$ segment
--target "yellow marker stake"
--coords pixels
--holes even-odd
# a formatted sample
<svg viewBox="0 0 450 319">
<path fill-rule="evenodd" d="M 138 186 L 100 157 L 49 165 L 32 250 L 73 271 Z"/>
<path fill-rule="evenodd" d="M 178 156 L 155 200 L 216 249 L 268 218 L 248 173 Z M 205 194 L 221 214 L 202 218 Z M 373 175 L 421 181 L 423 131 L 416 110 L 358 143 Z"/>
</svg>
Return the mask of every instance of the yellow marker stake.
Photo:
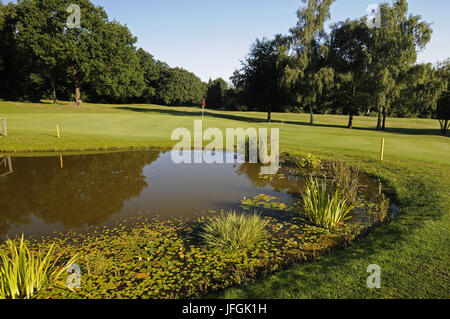
<svg viewBox="0 0 450 319">
<path fill-rule="evenodd" d="M 57 123 L 56 127 L 57 131 L 57 137 L 60 138 L 60 133 L 59 126 Z"/>
<path fill-rule="evenodd" d="M 380 161 L 383 161 L 384 157 L 384 151 L 385 143 L 385 139 L 383 138 L 381 142 L 381 148 Z"/>
<path fill-rule="evenodd" d="M 61 153 L 60 155 L 60 165 L 62 169 L 63 167 L 63 158 Z"/>
</svg>

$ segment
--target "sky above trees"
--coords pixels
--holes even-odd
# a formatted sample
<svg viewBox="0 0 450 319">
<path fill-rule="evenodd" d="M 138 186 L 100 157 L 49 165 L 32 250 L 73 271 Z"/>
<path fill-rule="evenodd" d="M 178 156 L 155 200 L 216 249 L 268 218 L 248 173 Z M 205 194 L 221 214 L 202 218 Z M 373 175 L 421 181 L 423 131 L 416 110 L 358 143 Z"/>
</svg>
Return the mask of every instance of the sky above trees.
<svg viewBox="0 0 450 319">
<path fill-rule="evenodd" d="M 92 0 L 94 4 L 103 6 L 111 19 L 115 19 L 128 26 L 134 35 L 138 37 L 138 44 L 157 58 L 165 61 L 172 67 L 182 67 L 195 73 L 204 81 L 221 77 L 227 80 L 240 65 L 240 61 L 247 55 L 250 46 L 256 38 L 270 37 L 277 33 L 285 33 L 297 23 L 296 11 L 303 3 L 299 0 L 251 0 L 247 1 L 235 0 L 221 1 L 199 0 L 186 1 L 172 0 L 129 0 L 125 1 L 109 0 Z M 450 21 L 446 15 L 450 10 L 450 1 L 434 0 L 409 0 L 409 12 L 422 15 L 424 20 L 433 23 L 433 36 L 425 51 L 419 55 L 418 62 L 433 62 L 443 61 L 450 51 Z M 366 9 L 369 4 L 378 3 L 378 0 L 338 0 L 331 6 L 331 19 L 327 24 L 345 20 L 347 18 L 357 18 L 366 14 Z"/>
</svg>

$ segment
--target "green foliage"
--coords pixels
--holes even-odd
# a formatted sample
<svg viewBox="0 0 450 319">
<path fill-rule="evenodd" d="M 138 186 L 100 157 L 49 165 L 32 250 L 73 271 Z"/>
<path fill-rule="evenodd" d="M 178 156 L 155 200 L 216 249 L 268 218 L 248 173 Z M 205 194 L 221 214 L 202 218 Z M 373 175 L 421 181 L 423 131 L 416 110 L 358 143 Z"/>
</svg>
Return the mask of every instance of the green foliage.
<svg viewBox="0 0 450 319">
<path fill-rule="evenodd" d="M 287 98 L 282 84 L 283 68 L 283 64 L 281 52 L 285 52 L 288 48 L 288 38 L 278 35 L 272 40 L 264 38 L 262 40 L 258 39 L 251 46 L 249 55 L 242 63 L 241 69 L 235 72 L 231 78 L 233 85 L 237 88 L 236 92 L 243 104 L 268 113 L 268 121 L 271 121 L 271 111 L 280 111 L 280 106 L 284 104 Z"/>
<path fill-rule="evenodd" d="M 311 177 L 307 180 L 305 190 L 302 194 L 302 196 L 306 217 L 313 223 L 319 226 L 329 229 L 334 229 L 339 226 L 345 221 L 351 218 L 350 213 L 361 203 L 358 197 L 359 185 L 359 170 L 354 170 L 348 165 L 341 161 L 331 163 L 331 173 L 333 177 L 332 182 L 328 186 L 326 181 L 320 181 Z"/>
<path fill-rule="evenodd" d="M 183 70 L 169 68 L 164 62 L 154 61 L 152 56 L 143 50 L 136 50 L 135 45 L 137 41 L 128 28 L 115 21 L 110 21 L 105 11 L 88 0 L 81 0 L 77 2 L 81 9 L 81 28 L 67 28 L 66 23 L 69 13 L 65 10 L 72 2 L 68 0 L 25 0 L 0 8 L 0 38 L 2 45 L 0 51 L 0 96 L 15 99 L 37 100 L 51 96 L 55 103 L 57 97 L 65 99 L 75 99 L 78 106 L 84 100 L 95 102 L 120 103 L 141 101 L 154 103 L 196 105 L 200 104 L 206 93 L 206 84 L 201 82 L 195 75 Z"/>
<path fill-rule="evenodd" d="M 155 61 L 152 55 L 141 48 L 136 51 L 136 53 L 139 60 L 140 67 L 143 73 L 145 84 L 145 86 L 141 95 L 137 100 L 140 102 L 149 103 L 155 102 L 158 100 L 156 99 L 157 95 L 156 94 L 161 72 L 164 69 L 168 69 L 169 66 L 159 61 Z"/>
<path fill-rule="evenodd" d="M 174 68 L 172 69 L 164 69 L 162 70 L 157 90 L 157 100 L 166 105 L 181 106 L 179 105 L 190 106 L 200 106 L 206 94 L 207 86 L 204 82 L 194 74 L 181 68 Z"/>
<path fill-rule="evenodd" d="M 91 251 L 80 258 L 80 260 L 83 260 L 84 262 L 88 277 L 89 276 L 97 276 L 106 275 L 110 270 L 114 268 L 113 262 L 105 256 L 102 252 L 94 250 L 95 251 Z"/>
<path fill-rule="evenodd" d="M 351 198 L 343 191 L 336 187 L 330 187 L 324 182 L 320 183 L 317 179 L 310 177 L 307 181 L 305 190 L 302 194 L 303 204 L 304 202 L 305 215 L 313 224 L 328 229 L 334 229 L 341 225 L 346 220 L 351 218 L 350 214 L 356 205 L 351 202 Z"/>
<path fill-rule="evenodd" d="M 270 210 L 275 211 L 288 211 L 289 209 L 286 204 L 278 201 L 276 197 L 270 196 L 264 194 L 260 194 L 252 198 L 248 198 L 244 197 L 241 201 L 241 208 L 247 211 L 258 209 Z"/>
<path fill-rule="evenodd" d="M 395 202 L 400 209 L 398 217 L 381 227 L 374 228 L 370 235 L 346 247 L 341 251 L 324 256 L 313 263 L 300 264 L 261 279 L 208 296 L 208 298 L 243 299 L 261 298 L 266 299 L 282 299 L 286 298 L 297 299 L 331 298 L 342 299 L 394 299 L 427 298 L 448 299 L 447 276 L 449 268 L 448 229 L 450 229 L 450 200 L 448 193 L 450 182 L 448 162 L 440 164 L 432 163 L 430 158 L 422 161 L 407 159 L 399 154 L 397 158 L 383 161 L 376 161 L 370 156 L 364 156 L 365 151 L 360 151 L 356 157 L 355 152 L 347 151 L 341 152 L 328 152 L 328 157 L 331 161 L 337 156 L 361 168 L 372 175 L 381 177 L 387 191 L 396 193 Z M 365 269 L 375 261 L 383 270 L 382 289 L 367 289 L 365 283 L 368 276 Z M 433 140 L 442 140 L 438 137 L 432 137 Z M 327 156 L 324 150 L 323 157 Z"/>
<path fill-rule="evenodd" d="M 141 96 L 145 88 L 144 75 L 143 71 L 140 66 L 140 62 L 134 46 L 137 40 L 131 33 L 128 27 L 122 25 L 115 21 L 111 22 L 107 21 L 103 26 L 101 30 L 94 30 L 97 37 L 95 40 L 97 52 L 90 51 L 89 54 L 95 55 L 95 61 L 92 69 L 91 74 L 87 80 L 89 84 L 87 93 L 92 98 L 99 102 L 109 102 L 122 103 Z"/>
<path fill-rule="evenodd" d="M 54 243 L 50 246 L 46 254 L 39 252 L 37 255 L 30 251 L 22 236 L 18 246 L 14 241 L 8 240 L 6 244 L 7 248 L 4 250 L 0 250 L 0 258 L 2 263 L 0 266 L 0 299 L 19 299 L 24 298 L 29 299 L 33 297 L 47 286 L 56 282 L 67 269 L 71 265 L 74 263 L 76 257 L 71 258 L 68 262 L 61 266 L 57 266 L 61 256 L 54 255 Z"/>
<path fill-rule="evenodd" d="M 448 59 L 443 63 L 441 64 L 439 69 L 440 77 L 445 86 L 444 87 L 444 91 L 437 103 L 436 116 L 440 123 L 441 127 L 441 131 L 442 135 L 446 135 L 449 129 L 450 125 L 450 92 L 449 88 L 450 82 L 450 59 Z"/>
<path fill-rule="evenodd" d="M 335 88 L 331 97 L 334 103 L 334 108 L 340 108 L 340 113 L 349 115 L 348 129 L 353 127 L 353 116 L 363 112 L 369 98 L 368 88 L 368 69 L 361 66 L 367 65 L 370 61 L 370 57 L 366 45 L 361 45 L 361 43 L 367 43 L 370 37 L 368 28 L 362 18 L 361 20 L 349 20 L 333 25 L 328 44 L 330 48 L 328 59 L 328 63 L 333 67 L 336 72 L 336 76 L 334 84 Z"/>
<path fill-rule="evenodd" d="M 43 298 L 88 298 L 92 299 L 131 298 L 189 298 L 242 283 L 301 261 L 312 260 L 344 241 L 351 241 L 363 229 L 357 225 L 336 231 L 332 234 L 327 230 L 307 223 L 295 216 L 286 218 L 282 207 L 276 204 L 271 207 L 257 209 L 267 212 L 273 210 L 280 219 L 272 217 L 264 217 L 266 237 L 249 247 L 234 250 L 226 249 L 212 249 L 199 239 L 198 230 L 210 222 L 212 211 L 207 215 L 191 218 L 173 218 L 165 221 L 142 219 L 125 221 L 109 228 L 103 228 L 84 234 L 62 234 L 51 240 L 58 241 L 58 245 L 66 247 L 66 251 L 76 252 L 81 257 L 77 262 L 81 268 L 82 283 L 81 288 L 74 291 L 63 290 L 56 287 L 48 287 L 36 297 Z M 45 237 L 45 243 L 35 243 L 44 247 L 48 241 Z"/>
<path fill-rule="evenodd" d="M 268 224 L 256 214 L 249 215 L 243 214 L 236 214 L 236 212 L 229 212 L 210 219 L 203 228 L 203 232 L 200 235 L 208 246 L 214 249 L 221 249 L 233 251 L 251 247 L 267 236 L 266 235 L 265 227 Z"/>
<path fill-rule="evenodd" d="M 305 153 L 307 154 L 301 154 L 296 157 L 296 165 L 301 168 L 314 169 L 316 169 L 321 167 L 321 160 L 317 158 L 317 157 L 310 153 Z"/>
<path fill-rule="evenodd" d="M 375 106 L 379 111 L 378 129 L 385 129 L 386 114 L 396 99 L 398 99 L 403 88 L 410 84 L 402 80 L 402 74 L 414 65 L 417 59 L 417 52 L 425 47 L 426 44 L 430 41 L 432 30 L 429 23 L 421 20 L 421 16 L 415 15 L 408 15 L 408 5 L 406 0 L 397 0 L 390 5 L 386 3 L 381 5 L 381 27 L 377 28 L 371 29 L 371 36 L 368 45 L 368 51 L 370 55 L 371 61 L 368 65 L 371 84 L 372 82 L 371 91 L 373 93 Z"/>
<path fill-rule="evenodd" d="M 217 79 L 207 85 L 190 72 L 154 60 L 144 49 L 135 50 L 136 39 L 127 27 L 109 19 L 103 8 L 94 5 L 88 0 L 80 0 L 82 28 L 68 29 L 66 23 L 69 14 L 66 10 L 71 0 L 24 0 L 0 6 L 0 97 L 13 100 L 39 101 L 40 99 L 67 100 L 114 103 L 148 103 L 170 105 L 200 106 L 206 96 L 207 107 L 216 108 L 231 107 L 239 111 L 258 110 L 267 112 L 267 120 L 271 120 L 272 112 L 309 110 L 310 123 L 314 125 L 314 113 L 328 113 L 349 115 L 348 127 L 352 129 L 354 116 L 377 111 L 379 115 L 377 128 L 385 129 L 386 116 L 407 117 L 432 117 L 438 105 L 440 111 L 445 105 L 445 84 L 438 70 L 429 64 L 416 64 L 417 54 L 429 41 L 433 30 L 419 15 L 408 15 L 407 0 L 399 0 L 381 5 L 382 21 L 381 28 L 368 29 L 364 18 L 336 23 L 328 35 L 323 25 L 330 17 L 330 10 L 333 0 L 302 0 L 305 4 L 297 11 L 298 21 L 288 35 L 277 35 L 272 39 L 261 39 L 252 44 L 248 56 L 231 78 L 234 87 L 228 89 L 225 80 Z M 443 120 L 440 125 L 445 133 L 450 122 Z"/>
<path fill-rule="evenodd" d="M 328 48 L 324 42 L 325 33 L 324 30 L 324 22 L 330 18 L 330 8 L 334 0 L 302 0 L 306 5 L 297 11 L 298 22 L 296 26 L 290 30 L 293 37 L 293 45 L 295 54 L 291 58 L 294 62 L 287 69 L 292 86 L 296 88 L 297 100 L 301 100 L 304 105 L 309 107 L 310 117 L 310 124 L 314 125 L 314 108 L 313 104 L 317 102 L 320 95 L 330 88 L 334 80 L 334 70 L 325 63 Z"/>
<path fill-rule="evenodd" d="M 400 79 L 402 88 L 398 98 L 393 102 L 391 114 L 397 117 L 413 117 L 430 118 L 435 111 L 439 100 L 446 87 L 446 81 L 436 68 L 430 63 L 426 64 L 416 64 L 401 74 Z"/>
<path fill-rule="evenodd" d="M 358 205 L 358 191 L 360 186 L 359 179 L 359 170 L 353 170 L 349 165 L 342 161 L 336 161 L 331 164 L 332 170 L 332 174 L 333 178 L 332 185 L 335 188 L 344 195 L 344 197 L 348 203 Z"/>
<path fill-rule="evenodd" d="M 249 55 L 239 71 L 234 74 L 232 80 L 242 105 L 267 109 L 270 104 L 274 110 L 308 110 L 310 114 L 310 125 L 314 124 L 314 112 L 349 115 L 348 128 L 352 128 L 354 116 L 377 111 L 379 115 L 377 129 L 385 129 L 387 115 L 406 117 L 417 116 L 430 118 L 444 87 L 443 82 L 432 65 L 424 64 L 416 65 L 417 53 L 424 48 L 430 39 L 432 31 L 430 25 L 417 15 L 408 15 L 408 6 L 406 0 L 396 0 L 391 4 L 385 3 L 381 5 L 382 23 L 380 28 L 369 29 L 366 24 L 366 17 L 333 24 L 330 35 L 325 32 L 324 23 L 330 16 L 330 10 L 333 0 L 304 0 L 305 5 L 297 11 L 298 24 L 290 30 L 290 36 L 277 35 L 274 40 L 258 40 L 250 49 Z"/>
<path fill-rule="evenodd" d="M 217 79 L 208 83 L 208 88 L 206 98 L 206 107 L 208 108 L 219 109 L 223 107 L 225 105 L 226 95 L 228 89 L 228 85 L 226 81 L 221 78 Z"/>
<path fill-rule="evenodd" d="M 69 260 L 72 254 L 79 256 L 77 263 L 81 269 L 81 288 L 71 291 L 47 284 L 36 297 L 44 298 L 191 298 L 204 293 L 220 290 L 276 271 L 299 262 L 313 260 L 345 242 L 353 240 L 356 236 L 379 220 L 377 203 L 367 202 L 362 211 L 364 218 L 360 219 L 356 216 L 342 227 L 332 231 L 311 224 L 298 216 L 291 204 L 281 202 L 277 197 L 261 194 L 253 198 L 244 198 L 241 202 L 242 208 L 250 213 L 256 210 L 264 217 L 254 215 L 220 214 L 209 212 L 192 217 L 172 218 L 165 220 L 137 218 L 122 221 L 111 227 L 94 228 L 82 233 L 71 232 L 42 238 L 29 244 L 30 250 L 34 251 L 50 249 L 55 242 L 57 247 L 65 247 L 59 260 Z M 208 225 L 216 229 L 214 233 L 227 235 L 232 240 L 224 241 L 219 236 L 219 241 L 226 248 L 212 249 L 198 233 Z M 301 178 L 304 171 L 289 167 L 290 178 Z M 272 183 L 269 178 L 262 177 L 261 183 Z M 6 251 L 8 246 L 0 244 L 0 251 Z M 368 199 L 374 198 L 373 194 L 367 194 Z M 71 220 L 68 216 L 65 224 Z"/>
</svg>

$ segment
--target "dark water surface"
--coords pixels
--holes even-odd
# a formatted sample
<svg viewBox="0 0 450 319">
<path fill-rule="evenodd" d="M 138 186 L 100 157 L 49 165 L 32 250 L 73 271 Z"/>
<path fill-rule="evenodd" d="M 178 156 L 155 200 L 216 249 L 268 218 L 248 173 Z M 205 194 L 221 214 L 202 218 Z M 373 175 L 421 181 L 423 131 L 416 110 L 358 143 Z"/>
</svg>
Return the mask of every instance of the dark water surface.
<svg viewBox="0 0 450 319">
<path fill-rule="evenodd" d="M 163 218 L 174 216 L 188 216 L 211 209 L 216 210 L 238 209 L 243 196 L 250 198 L 262 193 L 280 198 L 286 202 L 300 192 L 301 177 L 293 178 L 284 178 L 277 176 L 270 180 L 261 178 L 259 164 L 173 164 L 170 152 L 152 151 L 140 151 L 138 152 L 119 152 L 103 154 L 77 155 L 64 155 L 62 168 L 59 155 L 40 157 L 12 157 L 0 155 L 0 236 L 13 236 L 23 233 L 36 236 L 49 234 L 55 231 L 82 230 L 89 226 L 99 226 L 110 225 L 119 220 L 138 215 L 151 216 L 159 215 Z"/>
</svg>

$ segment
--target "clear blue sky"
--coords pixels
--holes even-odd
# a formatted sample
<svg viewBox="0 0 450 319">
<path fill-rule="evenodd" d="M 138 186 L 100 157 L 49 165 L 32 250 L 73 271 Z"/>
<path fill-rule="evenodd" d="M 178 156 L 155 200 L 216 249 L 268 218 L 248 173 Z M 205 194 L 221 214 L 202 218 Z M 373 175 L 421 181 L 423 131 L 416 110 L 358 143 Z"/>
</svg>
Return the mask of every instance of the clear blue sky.
<svg viewBox="0 0 450 319">
<path fill-rule="evenodd" d="M 299 0 L 91 0 L 97 5 L 104 7 L 110 18 L 127 25 L 138 39 L 138 46 L 142 47 L 159 59 L 174 67 L 182 67 L 195 73 L 205 81 L 211 78 L 223 77 L 226 81 L 246 55 L 252 42 L 258 37 L 270 37 L 277 33 L 287 33 L 290 27 L 294 26 L 297 20 L 296 11 L 304 3 Z M 419 62 L 433 62 L 441 61 L 450 56 L 450 21 L 448 17 L 450 6 L 450 0 L 408 0 L 410 13 L 419 14 L 428 22 L 433 22 L 434 31 L 432 40 L 425 51 L 419 55 Z M 357 18 L 366 14 L 366 9 L 369 4 L 378 3 L 380 0 L 337 0 L 332 7 L 330 23 L 352 18 Z"/>
</svg>

